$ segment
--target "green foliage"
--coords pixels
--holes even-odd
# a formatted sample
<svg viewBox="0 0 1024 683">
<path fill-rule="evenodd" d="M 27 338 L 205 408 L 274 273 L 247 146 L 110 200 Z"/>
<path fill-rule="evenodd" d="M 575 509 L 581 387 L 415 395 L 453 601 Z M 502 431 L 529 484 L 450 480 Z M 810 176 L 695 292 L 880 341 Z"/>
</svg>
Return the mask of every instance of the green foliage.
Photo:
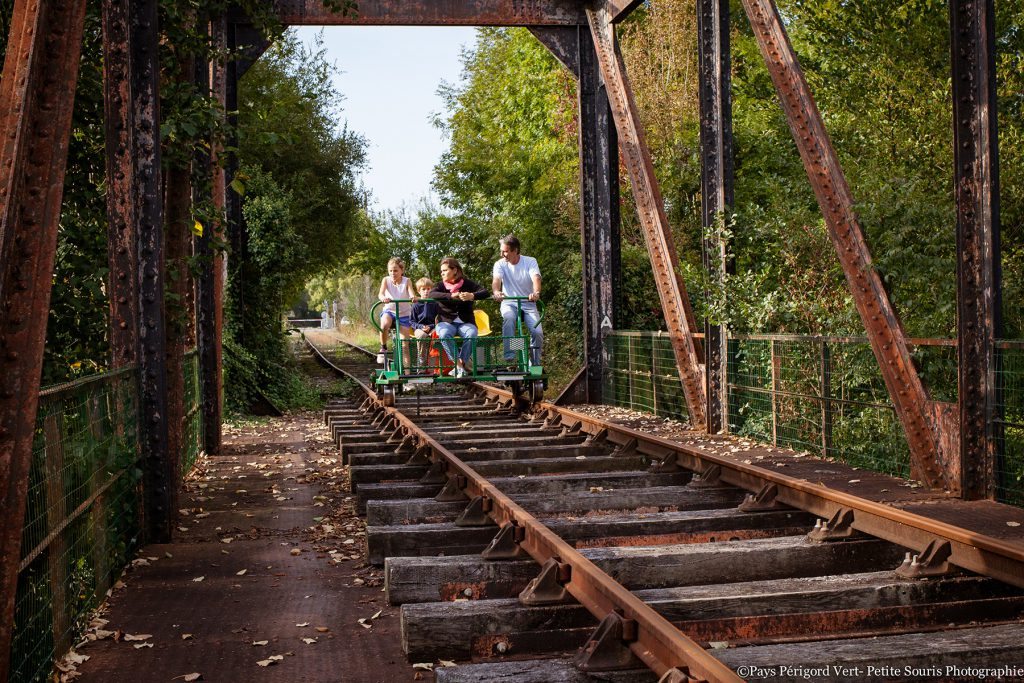
<svg viewBox="0 0 1024 683">
<path fill-rule="evenodd" d="M 233 188 L 243 193 L 243 214 L 248 236 L 246 251 L 229 278 L 229 354 L 225 354 L 225 385 L 228 408 L 240 412 L 259 402 L 261 393 L 280 409 L 308 407 L 317 397 L 289 358 L 282 318 L 286 310 L 298 300 L 308 279 L 337 265 L 359 248 L 352 243 L 373 238 L 365 235 L 366 220 L 356 188 L 355 173 L 365 159 L 363 139 L 345 129 L 338 130 L 335 124 L 342 99 L 329 83 L 333 68 L 326 62 L 322 45 L 306 51 L 293 33 L 285 33 L 240 81 L 239 156 L 243 166 L 234 179 Z"/>
</svg>

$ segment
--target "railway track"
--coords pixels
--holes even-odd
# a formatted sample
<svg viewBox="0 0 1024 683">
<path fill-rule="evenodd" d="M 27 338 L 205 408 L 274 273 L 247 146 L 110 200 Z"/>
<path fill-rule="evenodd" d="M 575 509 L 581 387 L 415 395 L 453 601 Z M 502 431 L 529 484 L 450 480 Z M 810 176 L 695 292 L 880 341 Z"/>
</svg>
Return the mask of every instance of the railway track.
<svg viewBox="0 0 1024 683">
<path fill-rule="evenodd" d="M 436 669 L 437 681 L 517 681 L 929 680 L 1024 679 L 1024 510 L 985 501 L 966 502 L 892 478 L 737 440 L 696 435 L 679 444 L 545 403 L 528 410 L 500 389 L 473 384 L 460 394 L 400 395 L 392 408 L 371 399 L 328 406 L 324 416 L 351 472 L 353 491 L 366 515 L 369 562 L 385 566 L 387 599 L 401 608 L 403 647 L 411 661 L 455 660 L 460 665 Z M 369 375 L 355 362 L 346 370 Z"/>
</svg>

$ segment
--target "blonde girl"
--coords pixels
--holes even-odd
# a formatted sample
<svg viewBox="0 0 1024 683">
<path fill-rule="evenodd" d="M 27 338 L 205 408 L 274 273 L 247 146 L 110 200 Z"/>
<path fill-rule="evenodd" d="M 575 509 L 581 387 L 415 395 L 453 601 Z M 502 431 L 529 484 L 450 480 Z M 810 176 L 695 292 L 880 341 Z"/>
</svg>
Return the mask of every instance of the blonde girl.
<svg viewBox="0 0 1024 683">
<path fill-rule="evenodd" d="M 378 299 L 386 304 L 380 318 L 380 341 L 381 345 L 380 353 L 385 353 L 387 349 L 387 337 L 397 321 L 400 335 L 404 337 L 410 337 L 410 304 L 405 302 L 396 304 L 391 302 L 397 299 L 412 300 L 414 296 L 409 278 L 404 276 L 405 264 L 401 258 L 393 257 L 388 262 L 388 275 L 382 279 L 378 295 Z"/>
</svg>

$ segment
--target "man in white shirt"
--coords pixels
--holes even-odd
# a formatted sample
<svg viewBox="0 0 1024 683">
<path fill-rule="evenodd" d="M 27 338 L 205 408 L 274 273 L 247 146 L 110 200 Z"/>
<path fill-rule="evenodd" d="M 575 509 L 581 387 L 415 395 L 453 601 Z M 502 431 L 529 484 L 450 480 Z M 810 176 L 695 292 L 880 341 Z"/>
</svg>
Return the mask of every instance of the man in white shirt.
<svg viewBox="0 0 1024 683">
<path fill-rule="evenodd" d="M 543 336 L 539 310 L 535 302 L 539 300 L 541 292 L 541 275 L 536 259 L 521 254 L 521 245 L 518 238 L 510 234 L 500 239 L 500 249 L 502 258 L 495 263 L 492 270 L 492 282 L 493 298 L 501 302 L 501 311 L 503 320 L 502 335 L 507 338 L 516 335 L 516 318 L 521 309 L 531 340 L 531 360 L 533 365 L 540 365 Z M 513 351 L 507 339 L 504 346 L 504 358 L 512 364 L 516 361 L 514 349 Z M 523 297 L 528 300 L 506 300 L 506 297 Z"/>
</svg>

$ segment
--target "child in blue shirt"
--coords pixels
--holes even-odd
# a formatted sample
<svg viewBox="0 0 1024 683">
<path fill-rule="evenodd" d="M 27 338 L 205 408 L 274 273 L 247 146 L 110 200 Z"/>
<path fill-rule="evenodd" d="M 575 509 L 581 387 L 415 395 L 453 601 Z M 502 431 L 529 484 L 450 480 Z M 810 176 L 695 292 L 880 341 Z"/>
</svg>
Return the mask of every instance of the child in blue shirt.
<svg viewBox="0 0 1024 683">
<path fill-rule="evenodd" d="M 417 365 L 423 372 L 427 371 L 431 335 L 434 329 L 438 312 L 437 304 L 433 301 L 418 301 L 412 305 L 410 317 L 410 325 L 416 340 L 417 354 Z M 416 281 L 415 286 L 422 300 L 428 297 L 435 284 L 429 278 L 423 277 Z"/>
</svg>

